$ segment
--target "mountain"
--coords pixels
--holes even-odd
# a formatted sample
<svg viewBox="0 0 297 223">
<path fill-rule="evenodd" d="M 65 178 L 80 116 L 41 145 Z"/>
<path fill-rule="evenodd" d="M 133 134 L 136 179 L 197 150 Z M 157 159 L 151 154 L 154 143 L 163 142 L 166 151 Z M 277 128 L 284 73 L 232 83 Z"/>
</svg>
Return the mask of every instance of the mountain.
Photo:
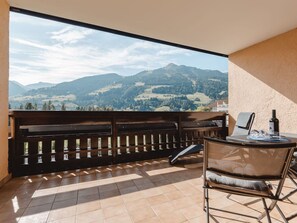
<svg viewBox="0 0 297 223">
<path fill-rule="evenodd" d="M 109 85 L 118 81 L 122 79 L 123 77 L 117 74 L 111 73 L 110 74 L 98 75 L 93 76 L 89 76 L 77 79 L 73 81 L 61 83 L 49 88 L 45 88 L 32 90 L 25 93 L 25 95 L 44 94 L 49 95 L 47 96 L 63 95 L 67 95 L 71 94 L 78 95 L 83 95 L 88 94 L 88 93 L 99 89 L 105 86 Z"/>
<path fill-rule="evenodd" d="M 27 91 L 25 90 L 27 90 L 25 86 L 15 81 L 9 81 L 9 96 L 12 96 L 21 95 Z"/>
<path fill-rule="evenodd" d="M 170 64 L 159 69 L 143 71 L 131 76 L 124 77 L 114 73 L 84 77 L 73 81 L 61 83 L 51 87 L 30 90 L 26 92 L 21 96 L 10 97 L 10 102 L 13 108 L 26 103 L 37 103 L 39 110 L 45 102 L 51 101 L 58 110 L 65 103 L 68 110 L 80 109 L 85 108 L 91 109 L 98 108 L 111 108 L 115 110 L 138 110 L 142 111 L 165 110 L 196 110 L 197 107 L 206 105 L 215 100 L 226 98 L 228 94 L 228 75 L 219 71 L 213 70 L 204 70 L 192 67 L 181 65 Z"/>
<path fill-rule="evenodd" d="M 56 85 L 55 84 L 44 82 L 37 82 L 39 83 L 30 84 L 25 86 L 27 90 L 37 89 L 42 88 L 52 87 Z"/>
</svg>

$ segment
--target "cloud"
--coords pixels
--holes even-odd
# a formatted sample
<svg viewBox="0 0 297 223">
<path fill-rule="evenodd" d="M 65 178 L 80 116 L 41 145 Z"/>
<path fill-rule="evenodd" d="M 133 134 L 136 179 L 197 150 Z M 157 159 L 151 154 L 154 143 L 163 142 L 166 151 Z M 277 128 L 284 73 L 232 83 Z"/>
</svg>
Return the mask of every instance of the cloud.
<svg viewBox="0 0 297 223">
<path fill-rule="evenodd" d="M 167 55 L 171 55 L 180 54 L 189 55 L 190 53 L 189 54 L 188 50 L 178 48 L 174 48 L 166 46 L 166 47 L 163 48 L 165 49 L 161 49 L 158 53 L 158 55 L 162 56 Z"/>
<path fill-rule="evenodd" d="M 100 34 L 95 33 L 97 38 L 89 38 L 88 36 L 96 31 L 78 27 L 72 27 L 68 26 L 60 30 L 51 32 L 46 42 L 41 38 L 37 40 L 33 38 L 11 38 L 11 49 L 14 53 L 11 59 L 11 78 L 25 84 L 41 81 L 57 83 L 64 81 L 70 81 L 85 76 L 116 72 L 121 75 L 129 74 L 131 75 L 143 70 L 156 68 L 167 64 L 168 60 L 167 56 L 185 54 L 185 50 L 140 40 L 131 41 L 127 41 L 117 37 L 115 41 L 123 41 L 123 44 L 116 45 L 107 41 L 98 41 Z M 54 44 L 50 39 L 57 41 Z M 21 53 L 20 49 L 24 50 Z"/>
<path fill-rule="evenodd" d="M 51 39 L 53 39 L 64 44 L 71 44 L 75 43 L 80 40 L 85 38 L 89 35 L 95 32 L 94 31 L 94 30 L 82 28 L 80 28 L 68 26 L 59 31 L 54 32 L 50 33 L 52 34 Z"/>
</svg>

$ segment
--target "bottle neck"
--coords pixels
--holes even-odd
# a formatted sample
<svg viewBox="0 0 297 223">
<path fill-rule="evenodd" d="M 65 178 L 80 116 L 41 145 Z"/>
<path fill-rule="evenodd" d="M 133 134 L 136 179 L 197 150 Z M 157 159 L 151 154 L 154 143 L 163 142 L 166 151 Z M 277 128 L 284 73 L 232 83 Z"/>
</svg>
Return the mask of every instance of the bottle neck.
<svg viewBox="0 0 297 223">
<path fill-rule="evenodd" d="M 276 110 L 272 110 L 272 118 L 276 118 Z"/>
</svg>

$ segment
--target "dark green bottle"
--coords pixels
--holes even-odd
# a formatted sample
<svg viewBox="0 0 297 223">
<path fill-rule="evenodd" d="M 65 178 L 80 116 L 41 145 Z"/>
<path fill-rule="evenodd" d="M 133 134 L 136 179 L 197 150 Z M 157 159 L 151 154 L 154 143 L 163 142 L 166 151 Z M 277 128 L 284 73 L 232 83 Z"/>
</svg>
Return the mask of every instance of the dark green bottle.
<svg viewBox="0 0 297 223">
<path fill-rule="evenodd" d="M 269 134 L 271 135 L 278 136 L 279 134 L 279 121 L 276 117 L 276 110 L 274 110 L 276 109 L 272 110 L 272 117 L 269 121 Z"/>
</svg>

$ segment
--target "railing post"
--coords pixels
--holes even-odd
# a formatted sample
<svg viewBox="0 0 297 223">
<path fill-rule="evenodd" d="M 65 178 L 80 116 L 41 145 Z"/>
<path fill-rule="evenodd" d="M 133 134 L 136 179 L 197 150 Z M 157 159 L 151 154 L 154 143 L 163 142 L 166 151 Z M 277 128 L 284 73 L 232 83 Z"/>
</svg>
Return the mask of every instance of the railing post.
<svg viewBox="0 0 297 223">
<path fill-rule="evenodd" d="M 177 148 L 179 149 L 181 148 L 181 144 L 182 138 L 181 140 L 182 134 L 181 119 L 181 114 L 178 114 L 178 119 L 177 123 L 178 125 L 177 140 L 176 138 L 177 142 Z"/>
<path fill-rule="evenodd" d="M 112 141 L 111 139 L 112 146 L 111 144 L 112 148 L 112 155 L 113 159 L 112 161 L 113 163 L 117 162 L 116 158 L 117 158 L 117 132 L 116 123 L 116 119 L 115 114 L 112 118 Z"/>
<path fill-rule="evenodd" d="M 223 133 L 223 138 L 225 139 L 227 137 L 228 133 L 227 131 L 228 131 L 226 124 L 226 118 L 227 114 L 226 113 L 223 117 L 222 123 Z"/>
</svg>

